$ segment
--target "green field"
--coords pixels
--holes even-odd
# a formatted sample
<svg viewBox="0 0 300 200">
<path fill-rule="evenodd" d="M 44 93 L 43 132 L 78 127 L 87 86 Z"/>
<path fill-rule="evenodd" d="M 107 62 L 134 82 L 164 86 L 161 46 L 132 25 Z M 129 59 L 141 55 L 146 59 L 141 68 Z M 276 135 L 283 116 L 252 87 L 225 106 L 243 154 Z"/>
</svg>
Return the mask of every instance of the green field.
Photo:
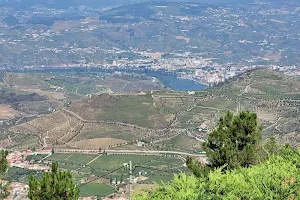
<svg viewBox="0 0 300 200">
<path fill-rule="evenodd" d="M 145 170 L 151 175 L 147 181 L 149 183 L 156 182 L 157 180 L 162 181 L 166 181 L 172 178 L 174 173 L 178 173 L 180 171 L 187 171 L 187 167 L 183 167 L 183 161 L 179 158 L 174 157 L 154 156 L 132 155 L 102 155 L 90 164 L 83 167 L 83 163 L 87 163 L 93 160 L 97 155 L 75 154 L 61 154 L 57 153 L 47 158 L 47 160 L 54 161 L 58 162 L 59 166 L 63 169 L 71 170 L 75 176 L 76 180 L 78 181 L 83 177 L 91 175 L 102 176 L 110 172 L 123 166 L 124 163 L 129 163 L 131 160 L 134 167 L 134 175 L 138 176 L 138 172 L 141 170 Z M 127 168 L 122 168 L 117 171 L 106 176 L 106 178 L 116 178 L 119 180 L 122 175 L 124 180 L 128 177 L 129 172 Z M 150 169 L 158 169 L 155 174 L 151 174 L 153 170 Z M 169 176 L 162 175 L 164 174 Z"/>
<path fill-rule="evenodd" d="M 26 160 L 29 161 L 34 160 L 34 161 L 38 160 L 36 161 L 40 160 L 41 160 L 47 156 L 47 154 L 38 154 L 36 155 L 31 155 L 26 157 Z"/>
<path fill-rule="evenodd" d="M 90 161 L 98 156 L 99 155 L 81 154 L 66 154 L 56 153 L 47 158 L 47 160 L 49 160 L 53 161 L 67 164 L 71 165 L 75 165 L 80 166 L 85 165 Z"/>
<path fill-rule="evenodd" d="M 115 188 L 112 187 L 105 184 L 87 184 L 80 187 L 80 195 L 82 196 L 86 196 L 86 197 L 90 196 L 94 196 L 101 197 L 108 195 L 114 192 L 115 192 Z"/>
<path fill-rule="evenodd" d="M 116 138 L 128 141 L 131 141 L 144 136 L 147 134 L 147 131 L 134 129 L 134 128 L 127 127 L 123 127 L 119 125 L 101 124 L 85 124 L 79 135 L 76 136 L 73 141 L 77 141 L 85 139 L 102 138 Z"/>
<path fill-rule="evenodd" d="M 15 167 L 10 167 L 8 170 L 6 175 L 4 176 L 7 176 L 7 180 L 11 182 L 20 182 L 26 184 L 28 184 L 28 179 L 29 175 L 32 175 L 39 178 L 40 177 L 42 177 L 43 173 L 44 172 L 32 170 L 26 169 Z"/>
<path fill-rule="evenodd" d="M 99 158 L 89 165 L 89 167 L 96 169 L 105 170 L 109 170 L 109 171 L 117 168 L 123 165 L 123 163 L 127 163 L 130 161 L 132 161 L 133 165 L 137 164 L 141 164 L 160 158 L 157 156 L 147 156 L 129 155 L 102 155 L 104 156 L 100 156 Z"/>
</svg>

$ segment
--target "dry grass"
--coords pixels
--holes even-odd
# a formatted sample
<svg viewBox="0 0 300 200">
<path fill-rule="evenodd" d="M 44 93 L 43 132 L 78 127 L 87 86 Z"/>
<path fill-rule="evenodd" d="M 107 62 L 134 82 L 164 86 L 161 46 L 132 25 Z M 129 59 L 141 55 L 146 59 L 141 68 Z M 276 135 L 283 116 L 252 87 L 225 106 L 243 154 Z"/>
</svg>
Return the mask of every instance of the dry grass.
<svg viewBox="0 0 300 200">
<path fill-rule="evenodd" d="M 270 53 L 265 55 L 264 58 L 268 59 L 269 60 L 276 61 L 280 61 L 282 54 L 282 52 L 277 52 L 273 53 Z"/>
<path fill-rule="evenodd" d="M 272 113 L 264 111 L 257 111 L 257 113 L 258 119 L 265 120 L 272 122 L 273 122 L 275 123 L 277 119 L 277 117 L 276 113 Z"/>
<path fill-rule="evenodd" d="M 119 139 L 111 138 L 96 138 L 94 139 L 87 139 L 78 141 L 73 143 L 69 143 L 69 145 L 76 148 L 83 149 L 92 150 L 102 148 L 102 149 L 106 149 L 110 147 L 111 146 L 115 146 L 127 143 L 127 141 Z"/>
<path fill-rule="evenodd" d="M 9 105 L 4 104 L 0 104 L 0 118 L 4 119 L 8 118 L 12 118 L 18 116 L 19 114 L 19 112 L 15 110 Z"/>
<path fill-rule="evenodd" d="M 70 128 L 68 119 L 60 112 L 56 112 L 51 114 L 37 118 L 26 123 L 21 124 L 10 128 L 10 131 L 17 133 L 24 134 L 32 134 L 39 135 L 43 134 L 43 136 L 49 138 L 50 141 L 52 137 L 56 139 L 57 139 L 57 137 L 61 136 L 67 132 Z"/>
</svg>

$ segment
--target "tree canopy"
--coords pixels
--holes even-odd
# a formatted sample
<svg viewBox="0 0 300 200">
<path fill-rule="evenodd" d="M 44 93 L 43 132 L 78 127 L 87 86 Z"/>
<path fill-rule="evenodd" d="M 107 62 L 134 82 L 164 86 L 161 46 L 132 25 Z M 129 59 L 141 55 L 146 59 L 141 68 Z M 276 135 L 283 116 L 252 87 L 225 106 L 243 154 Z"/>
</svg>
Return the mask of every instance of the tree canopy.
<svg viewBox="0 0 300 200">
<path fill-rule="evenodd" d="M 258 150 L 260 147 L 262 139 L 262 127 L 258 123 L 257 117 L 256 113 L 246 112 L 243 111 L 235 115 L 231 112 L 227 112 L 225 115 L 220 118 L 217 128 L 209 134 L 207 141 L 203 145 L 205 151 L 208 158 L 210 164 L 212 168 L 222 167 L 225 169 L 233 169 L 239 167 L 247 167 L 253 164 L 257 163 L 259 157 Z"/>
<path fill-rule="evenodd" d="M 1 180 L 5 172 L 7 171 L 8 167 L 8 163 L 7 159 L 8 151 L 6 150 L 1 150 L 0 153 L 0 180 Z M 7 196 L 8 194 L 7 189 L 7 185 L 4 185 L 0 184 L 0 199 L 1 199 Z"/>
<path fill-rule="evenodd" d="M 6 173 L 6 171 L 8 167 L 8 163 L 7 159 L 8 151 L 6 150 L 1 150 L 0 153 L 0 174 L 3 174 L 5 171 Z"/>
<path fill-rule="evenodd" d="M 79 198 L 79 190 L 74 183 L 73 180 L 71 172 L 67 171 L 63 171 L 59 169 L 57 163 L 53 163 L 51 168 L 51 172 L 45 172 L 42 178 L 42 179 L 39 180 L 32 176 L 29 177 L 29 192 L 28 197 L 32 200 L 42 200 L 40 199 L 47 200 L 75 200 Z"/>
</svg>

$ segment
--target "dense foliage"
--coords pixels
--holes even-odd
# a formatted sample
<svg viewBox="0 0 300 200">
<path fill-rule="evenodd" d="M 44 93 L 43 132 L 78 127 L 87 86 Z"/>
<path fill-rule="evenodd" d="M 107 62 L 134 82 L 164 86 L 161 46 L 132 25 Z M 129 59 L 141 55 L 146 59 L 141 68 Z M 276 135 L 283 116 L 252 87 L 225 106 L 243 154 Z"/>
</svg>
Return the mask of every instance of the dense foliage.
<svg viewBox="0 0 300 200">
<path fill-rule="evenodd" d="M 8 163 L 7 159 L 8 151 L 6 150 L 1 150 L 0 153 L 0 174 L 4 173 L 4 171 L 5 173 L 8 167 Z"/>
<path fill-rule="evenodd" d="M 1 88 L 0 91 L 0 103 L 3 104 L 11 104 L 19 102 L 28 101 L 41 101 L 46 100 L 46 97 L 44 96 L 39 96 L 39 95 L 35 93 L 27 94 L 18 94 L 15 92 L 11 90 Z"/>
<path fill-rule="evenodd" d="M 222 167 L 225 169 L 231 169 L 239 167 L 246 167 L 256 163 L 259 157 L 258 151 L 262 138 L 262 127 L 258 124 L 257 117 L 256 113 L 246 112 L 241 112 L 237 115 L 235 115 L 231 112 L 227 112 L 224 116 L 220 118 L 217 128 L 211 133 L 210 133 L 206 143 L 204 143 L 204 149 L 208 158 L 211 167 Z"/>
<path fill-rule="evenodd" d="M 29 188 L 30 188 L 28 196 L 31 200 L 42 200 L 40 199 L 47 200 L 75 200 L 79 198 L 79 189 L 74 185 L 73 180 L 71 172 L 67 171 L 63 171 L 58 169 L 58 164 L 54 163 L 53 162 L 51 172 L 45 172 L 42 179 L 39 180 L 32 176 L 29 177 Z"/>
<path fill-rule="evenodd" d="M 8 151 L 6 150 L 1 150 L 0 153 L 0 180 L 1 180 L 4 174 L 7 170 L 8 166 L 8 162 L 7 159 Z M 0 199 L 1 199 L 7 196 L 8 195 L 7 186 L 8 185 L 2 185 L 0 182 Z"/>
<path fill-rule="evenodd" d="M 270 199 L 276 199 L 280 200 L 285 199 L 300 199 L 300 150 L 297 151 L 285 146 L 284 149 L 279 153 L 270 155 L 267 160 L 259 164 L 246 168 L 241 167 L 233 170 L 222 171 L 222 168 L 210 172 L 206 178 L 198 178 L 194 176 L 188 176 L 184 174 L 176 175 L 174 179 L 171 183 L 161 185 L 157 188 L 151 191 L 136 195 L 137 200 L 157 199 L 162 200 L 167 200 L 180 199 L 184 200 L 203 199 L 213 199 L 217 200 L 226 199 L 257 199 L 261 200 Z"/>
</svg>

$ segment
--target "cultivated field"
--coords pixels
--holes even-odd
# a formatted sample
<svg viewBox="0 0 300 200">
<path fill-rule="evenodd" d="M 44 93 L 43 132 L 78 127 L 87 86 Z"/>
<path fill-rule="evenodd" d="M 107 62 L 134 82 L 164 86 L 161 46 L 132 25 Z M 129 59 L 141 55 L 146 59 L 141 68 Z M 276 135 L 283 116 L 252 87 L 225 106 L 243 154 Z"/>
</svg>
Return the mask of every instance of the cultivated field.
<svg viewBox="0 0 300 200">
<path fill-rule="evenodd" d="M 139 138 L 142 138 L 146 136 L 146 135 L 150 133 L 146 130 L 138 129 L 130 127 L 118 125 L 116 124 L 108 124 L 86 123 L 79 134 L 74 138 L 71 142 L 79 141 L 84 139 L 105 138 L 109 138 L 107 137 L 113 138 L 117 138 L 123 140 L 129 141 L 133 141 Z"/>
<path fill-rule="evenodd" d="M 105 184 L 87 184 L 80 187 L 80 195 L 83 196 L 96 196 L 101 197 L 106 196 L 115 192 L 116 190 L 116 189 L 112 187 Z"/>
</svg>

